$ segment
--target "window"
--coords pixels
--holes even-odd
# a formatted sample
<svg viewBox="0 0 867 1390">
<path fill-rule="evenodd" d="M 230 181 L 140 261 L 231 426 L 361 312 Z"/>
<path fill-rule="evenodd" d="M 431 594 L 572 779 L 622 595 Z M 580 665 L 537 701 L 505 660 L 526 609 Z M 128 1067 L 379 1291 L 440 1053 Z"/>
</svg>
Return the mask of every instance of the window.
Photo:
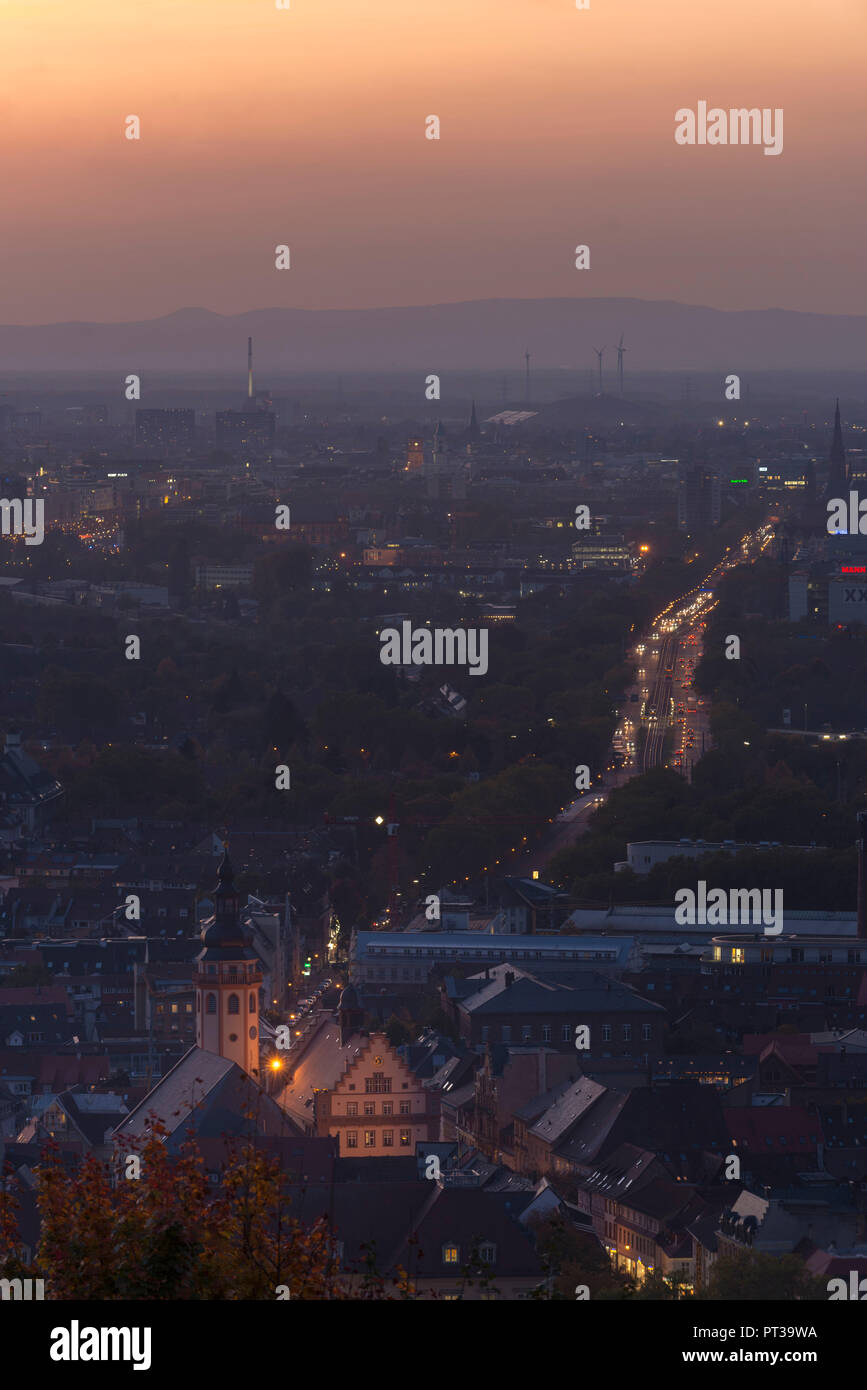
<svg viewBox="0 0 867 1390">
<path fill-rule="evenodd" d="M 358 1107 L 357 1102 L 352 1101 L 346 1103 L 346 1115 L 352 1117 L 357 1116 L 358 1112 Z"/>
<path fill-rule="evenodd" d="M 364 1102 L 364 1116 L 373 1116 L 375 1113 L 375 1102 Z"/>
<path fill-rule="evenodd" d="M 652 1026 L 649 1024 L 642 1024 L 642 1041 L 650 1041 L 652 1038 Z"/>
<path fill-rule="evenodd" d="M 459 1246 L 451 1244 L 443 1245 L 442 1255 L 444 1264 L 459 1264 L 460 1252 Z"/>
<path fill-rule="evenodd" d="M 393 1130 L 384 1130 L 382 1136 L 383 1147 L 393 1147 Z"/>
<path fill-rule="evenodd" d="M 495 1263 L 496 1257 L 496 1245 L 492 1243 L 482 1243 L 479 1248 L 479 1258 L 483 1263 L 491 1265 Z"/>
<path fill-rule="evenodd" d="M 382 1112 L 383 1116 L 391 1116 L 393 1113 L 393 1102 L 383 1102 L 382 1108 Z"/>
<path fill-rule="evenodd" d="M 411 1133 L 410 1129 L 401 1129 L 399 1141 L 401 1147 L 410 1147 L 411 1143 Z"/>
<path fill-rule="evenodd" d="M 228 1004 L 228 1014 L 233 1015 L 239 1013 L 239 997 L 235 994 L 229 995 Z"/>
<path fill-rule="evenodd" d="M 411 1112 L 411 1102 L 408 1100 L 401 1100 L 399 1104 L 399 1113 L 402 1115 L 409 1115 Z"/>
<path fill-rule="evenodd" d="M 603 1042 L 610 1042 L 612 1038 L 612 1026 L 605 1024 L 602 1029 Z"/>
<path fill-rule="evenodd" d="M 522 1027 L 522 1041 L 526 1042 L 531 1040 L 532 1034 L 532 1028 L 529 1024 Z"/>
<path fill-rule="evenodd" d="M 392 1077 L 386 1077 L 380 1072 L 376 1072 L 370 1077 L 365 1078 L 365 1091 L 369 1094 L 387 1094 L 391 1093 L 392 1085 Z"/>
<path fill-rule="evenodd" d="M 570 1029 L 570 1025 L 567 1023 L 561 1026 L 561 1041 L 566 1042 L 570 1041 L 572 1034 Z"/>
<path fill-rule="evenodd" d="M 622 1036 L 624 1041 L 631 1041 L 632 1035 L 632 1029 L 631 1024 L 624 1024 L 622 1027 Z"/>
<path fill-rule="evenodd" d="M 213 994 L 208 994 L 206 998 L 206 1013 L 211 1014 L 216 1014 L 216 996 Z"/>
<path fill-rule="evenodd" d="M 364 1130 L 364 1144 L 365 1148 L 375 1147 L 375 1131 L 371 1129 Z"/>
<path fill-rule="evenodd" d="M 482 1026 L 481 1031 L 481 1040 L 483 1043 L 489 1041 L 489 1026 Z"/>
<path fill-rule="evenodd" d="M 551 1042 L 552 1029 L 550 1025 L 542 1025 L 542 1042 Z"/>
<path fill-rule="evenodd" d="M 171 1006 L 171 1012 L 173 1015 L 179 1013 L 179 1007 L 177 1003 L 173 1003 Z"/>
<path fill-rule="evenodd" d="M 510 1025 L 502 1025 L 501 1030 L 501 1037 L 503 1042 L 511 1042 L 512 1030 Z"/>
<path fill-rule="evenodd" d="M 358 1147 L 358 1131 L 347 1131 L 346 1136 L 347 1148 L 354 1149 Z"/>
<path fill-rule="evenodd" d="M 256 997 L 254 993 L 250 993 L 249 998 L 249 1012 L 252 1014 L 256 1013 Z"/>
</svg>

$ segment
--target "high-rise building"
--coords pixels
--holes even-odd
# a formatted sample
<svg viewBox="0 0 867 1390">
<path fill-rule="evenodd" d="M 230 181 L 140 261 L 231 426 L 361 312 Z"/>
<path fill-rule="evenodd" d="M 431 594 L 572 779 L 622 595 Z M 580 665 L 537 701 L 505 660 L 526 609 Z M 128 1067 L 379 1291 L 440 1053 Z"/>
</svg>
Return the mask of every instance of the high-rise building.
<svg viewBox="0 0 867 1390">
<path fill-rule="evenodd" d="M 449 446 L 442 423 L 438 421 L 434 430 L 432 449 L 430 458 L 425 469 L 426 477 L 426 494 L 429 499 L 435 500 L 440 497 L 441 478 L 447 469 Z"/>
<path fill-rule="evenodd" d="M 682 471 L 679 479 L 677 492 L 678 528 L 686 531 L 719 525 L 721 518 L 721 489 L 719 476 L 700 466 L 687 466 Z"/>
<path fill-rule="evenodd" d="M 218 449 L 238 455 L 243 461 L 249 457 L 267 455 L 273 450 L 277 418 L 274 413 L 266 410 L 234 411 L 228 410 L 216 413 L 216 443 Z"/>
<path fill-rule="evenodd" d="M 831 447 L 829 457 L 829 472 L 827 498 L 835 498 L 844 497 L 848 490 L 848 474 L 845 449 L 843 442 L 839 401 L 839 397 L 836 402 L 834 423 Z"/>
<path fill-rule="evenodd" d="M 135 410 L 135 438 L 137 446 L 156 449 L 161 451 L 193 448 L 195 441 L 195 411 L 191 409 L 140 409 Z"/>
</svg>

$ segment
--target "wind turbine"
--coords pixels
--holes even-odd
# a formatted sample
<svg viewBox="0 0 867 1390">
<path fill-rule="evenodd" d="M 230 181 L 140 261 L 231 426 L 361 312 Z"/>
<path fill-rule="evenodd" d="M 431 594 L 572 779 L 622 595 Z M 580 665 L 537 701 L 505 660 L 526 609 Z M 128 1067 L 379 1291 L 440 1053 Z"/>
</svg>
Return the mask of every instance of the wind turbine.
<svg viewBox="0 0 867 1390">
<path fill-rule="evenodd" d="M 600 398 L 602 394 L 602 362 L 603 354 L 605 350 L 605 345 L 601 349 L 594 349 L 598 359 L 599 391 Z"/>
<path fill-rule="evenodd" d="M 617 365 L 619 384 L 619 393 L 622 398 L 623 395 L 623 356 L 626 350 L 623 346 L 623 340 L 624 334 L 621 332 L 620 342 L 616 349 L 617 353 Z"/>
</svg>

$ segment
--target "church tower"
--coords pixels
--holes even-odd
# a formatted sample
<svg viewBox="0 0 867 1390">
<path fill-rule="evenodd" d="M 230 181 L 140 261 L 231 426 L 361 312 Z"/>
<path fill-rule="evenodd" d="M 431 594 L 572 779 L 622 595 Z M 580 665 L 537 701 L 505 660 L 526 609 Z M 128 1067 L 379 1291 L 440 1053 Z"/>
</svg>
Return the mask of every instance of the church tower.
<svg viewBox="0 0 867 1390">
<path fill-rule="evenodd" d="M 218 883 L 215 895 L 215 916 L 204 925 L 202 932 L 203 949 L 196 958 L 195 972 L 197 1040 L 198 1047 L 234 1062 L 249 1075 L 259 1079 L 259 991 L 263 976 L 260 960 L 246 941 L 239 919 L 239 897 L 234 885 L 234 874 L 226 849 L 218 871 Z"/>
</svg>

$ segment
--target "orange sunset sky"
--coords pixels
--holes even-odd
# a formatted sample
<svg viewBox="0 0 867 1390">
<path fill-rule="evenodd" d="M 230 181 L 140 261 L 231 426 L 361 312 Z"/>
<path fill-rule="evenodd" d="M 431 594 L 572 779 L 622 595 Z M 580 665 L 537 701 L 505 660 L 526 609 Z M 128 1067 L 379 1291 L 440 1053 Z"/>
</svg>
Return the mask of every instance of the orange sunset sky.
<svg viewBox="0 0 867 1390">
<path fill-rule="evenodd" d="M 864 267 L 867 7 L 864 0 L 591 0 L 590 11 L 577 11 L 573 0 L 293 0 L 287 13 L 268 0 L 0 0 L 0 323 L 144 319 L 194 305 L 226 313 L 281 305 L 318 308 L 406 305 L 491 297 L 619 295 L 739 308 L 773 307 L 845 313 L 867 313 Z M 713 105 L 784 108 L 784 151 L 778 159 L 758 148 L 679 147 L 674 140 L 674 111 L 702 99 Z M 124 118 L 133 113 L 143 122 L 140 142 L 124 139 Z M 574 270 L 575 244 L 591 245 L 591 271 Z M 274 246 L 291 246 L 292 270 L 274 270 Z M 424 139 L 424 119 L 434 113 L 441 119 L 442 139 Z"/>
</svg>

